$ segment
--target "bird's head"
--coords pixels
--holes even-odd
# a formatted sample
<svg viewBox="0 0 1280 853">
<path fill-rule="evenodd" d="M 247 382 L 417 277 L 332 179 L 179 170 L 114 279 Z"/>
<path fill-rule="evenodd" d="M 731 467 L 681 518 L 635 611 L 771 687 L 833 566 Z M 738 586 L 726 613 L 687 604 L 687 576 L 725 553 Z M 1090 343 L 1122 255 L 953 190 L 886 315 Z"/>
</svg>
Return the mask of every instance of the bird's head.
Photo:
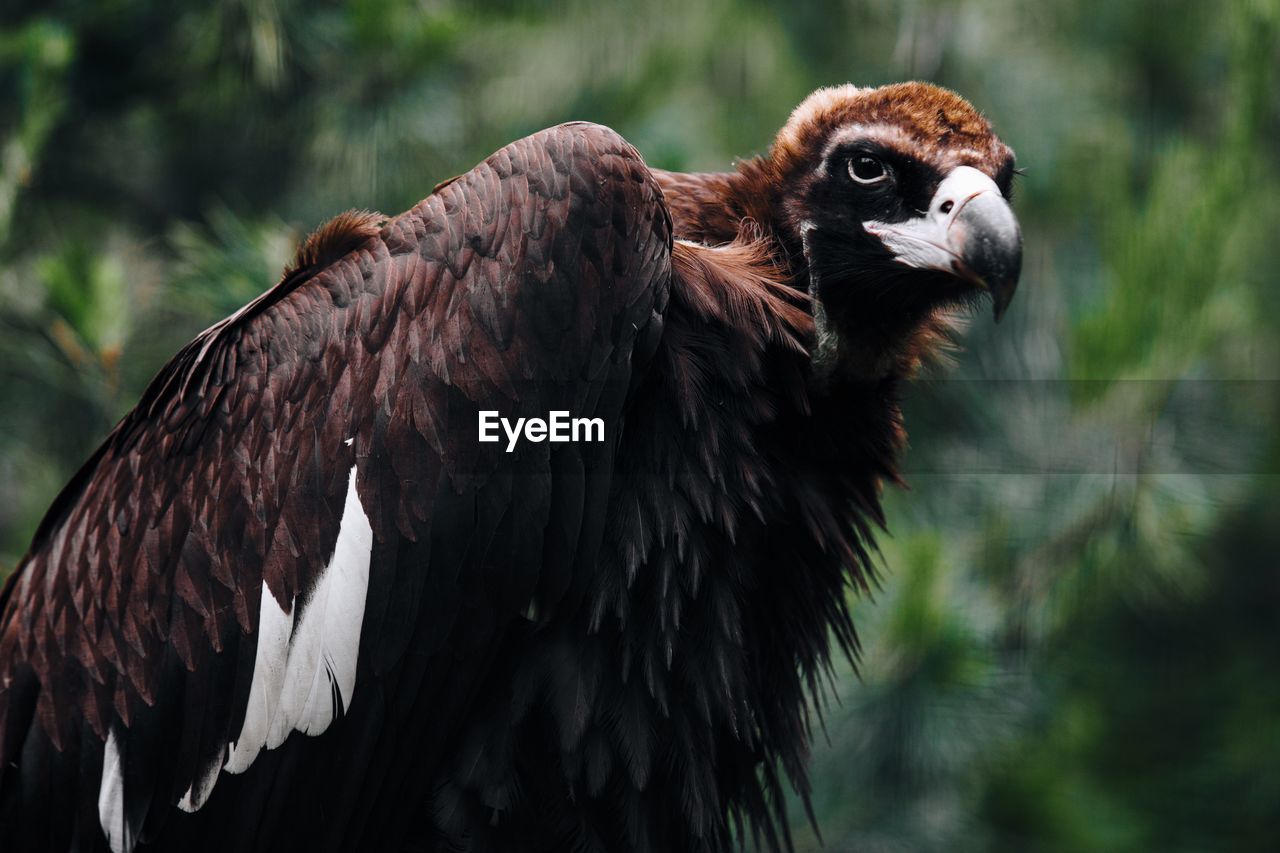
<svg viewBox="0 0 1280 853">
<path fill-rule="evenodd" d="M 922 83 L 903 83 L 872 89 L 849 85 L 818 90 L 798 106 L 778 136 L 767 159 L 774 188 L 774 225 L 803 252 L 810 287 L 829 338 L 855 337 L 864 343 L 883 336 L 882 346 L 902 337 L 943 310 L 989 294 L 998 321 L 1013 295 L 1021 267 L 1021 234 L 1008 200 L 1015 164 L 1013 151 L 996 136 L 987 120 L 965 100 L 945 89 Z"/>
</svg>

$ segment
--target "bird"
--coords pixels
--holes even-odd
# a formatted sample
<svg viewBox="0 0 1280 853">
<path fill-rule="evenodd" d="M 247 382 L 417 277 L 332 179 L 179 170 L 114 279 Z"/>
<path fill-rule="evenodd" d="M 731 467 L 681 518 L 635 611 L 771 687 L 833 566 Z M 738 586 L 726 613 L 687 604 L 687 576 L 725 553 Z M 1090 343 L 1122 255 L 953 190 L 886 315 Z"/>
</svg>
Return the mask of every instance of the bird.
<svg viewBox="0 0 1280 853">
<path fill-rule="evenodd" d="M 1020 277 L 1022 238 L 1010 201 L 1016 158 L 982 114 L 959 95 L 926 82 L 820 88 L 796 107 L 766 151 L 723 172 L 683 174 L 652 168 L 619 133 L 591 122 L 564 123 L 509 144 L 397 217 L 353 210 L 318 228 L 276 285 L 181 348 L 53 502 L 0 596 L 0 835 L 7 850 L 128 852 L 149 850 L 706 851 L 789 848 L 787 789 L 808 801 L 806 758 L 833 658 L 859 652 L 848 603 L 880 582 L 875 537 L 886 525 L 881 495 L 898 483 L 906 434 L 899 401 L 909 380 L 950 341 L 953 318 L 986 299 L 1002 314 Z M 598 436 L 555 437 L 565 417 L 601 424 Z M 484 435 L 486 416 L 513 435 Z"/>
</svg>

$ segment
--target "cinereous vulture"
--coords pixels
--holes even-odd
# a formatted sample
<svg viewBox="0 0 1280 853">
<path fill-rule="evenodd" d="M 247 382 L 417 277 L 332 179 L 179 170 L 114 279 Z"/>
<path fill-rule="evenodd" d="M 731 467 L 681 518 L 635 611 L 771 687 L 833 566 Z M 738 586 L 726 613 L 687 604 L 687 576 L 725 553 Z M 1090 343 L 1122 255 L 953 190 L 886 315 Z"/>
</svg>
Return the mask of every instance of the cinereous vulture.
<svg viewBox="0 0 1280 853">
<path fill-rule="evenodd" d="M 785 850 L 784 787 L 804 792 L 811 697 L 832 654 L 857 652 L 846 598 L 873 582 L 869 553 L 904 436 L 897 400 L 905 381 L 946 335 L 949 312 L 989 295 L 998 316 L 1014 293 L 1022 239 L 1008 202 L 1015 156 L 966 100 L 929 84 L 820 89 L 798 107 L 765 154 L 718 175 L 656 171 L 614 130 L 584 122 L 560 125 L 512 143 L 399 216 L 345 213 L 313 234 L 277 285 L 182 348 L 54 502 L 0 600 L 0 844 L 10 851 L 640 851 L 729 850 L 743 839 Z"/>
</svg>

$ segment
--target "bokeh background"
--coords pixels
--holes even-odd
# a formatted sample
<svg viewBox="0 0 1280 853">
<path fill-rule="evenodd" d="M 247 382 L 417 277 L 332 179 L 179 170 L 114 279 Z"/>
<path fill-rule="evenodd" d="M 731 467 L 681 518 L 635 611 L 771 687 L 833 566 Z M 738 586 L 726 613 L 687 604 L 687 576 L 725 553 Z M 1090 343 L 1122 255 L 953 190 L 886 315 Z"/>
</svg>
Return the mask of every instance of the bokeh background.
<svg viewBox="0 0 1280 853">
<path fill-rule="evenodd" d="M 169 355 L 198 331 L 273 284 L 302 235 L 349 206 L 399 212 L 506 141 L 570 118 L 613 125 L 657 167 L 718 170 L 765 148 L 794 105 L 819 84 L 926 79 L 957 89 L 987 113 L 1027 169 L 1014 194 L 1028 246 L 1021 290 L 1002 326 L 975 316 L 952 368 L 923 377 L 908 397 L 910 491 L 891 494 L 880 593 L 854 605 L 865 654 L 835 671 L 813 760 L 816 810 L 828 850 L 1272 850 L 1280 836 L 1280 265 L 1280 0 L 1120 0 L 806 3 L 710 2 L 453 3 L 440 0 L 215 0 L 182 2 L 7 0 L 0 14 L 0 576 L 16 565 L 46 505 Z M 799 807 L 794 819 L 800 849 L 818 848 Z"/>
</svg>

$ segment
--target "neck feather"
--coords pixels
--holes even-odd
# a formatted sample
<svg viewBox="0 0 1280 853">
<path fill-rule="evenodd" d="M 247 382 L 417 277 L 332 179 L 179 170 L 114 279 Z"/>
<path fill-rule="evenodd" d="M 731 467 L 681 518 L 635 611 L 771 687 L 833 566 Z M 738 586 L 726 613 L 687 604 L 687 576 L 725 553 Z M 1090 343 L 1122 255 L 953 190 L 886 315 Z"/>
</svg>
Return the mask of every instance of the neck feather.
<svg viewBox="0 0 1280 853">
<path fill-rule="evenodd" d="M 672 214 L 676 237 L 714 246 L 730 243 L 739 237 L 745 221 L 753 222 L 758 230 L 769 236 L 775 234 L 778 216 L 776 183 L 768 159 L 755 158 L 739 163 L 735 172 L 682 173 L 653 169 Z"/>
<path fill-rule="evenodd" d="M 808 327 L 812 362 L 811 376 L 818 384 L 828 386 L 912 376 L 925 363 L 938 359 L 949 343 L 953 318 L 945 312 L 928 311 L 918 317 L 895 309 L 893 305 L 873 306 L 832 305 L 829 297 L 842 292 L 855 294 L 865 282 L 822 280 L 810 268 L 811 251 L 803 228 L 793 229 L 778 190 L 780 183 L 770 159 L 759 157 L 740 162 L 734 172 L 682 173 L 654 170 L 672 216 L 676 239 L 701 243 L 705 247 L 736 248 L 722 255 L 697 255 L 719 265 L 728 277 L 766 266 L 772 271 L 765 277 L 809 296 L 805 303 L 811 315 Z M 756 259 L 742 268 L 737 262 L 748 255 Z M 821 289 L 829 299 L 819 298 Z"/>
</svg>

